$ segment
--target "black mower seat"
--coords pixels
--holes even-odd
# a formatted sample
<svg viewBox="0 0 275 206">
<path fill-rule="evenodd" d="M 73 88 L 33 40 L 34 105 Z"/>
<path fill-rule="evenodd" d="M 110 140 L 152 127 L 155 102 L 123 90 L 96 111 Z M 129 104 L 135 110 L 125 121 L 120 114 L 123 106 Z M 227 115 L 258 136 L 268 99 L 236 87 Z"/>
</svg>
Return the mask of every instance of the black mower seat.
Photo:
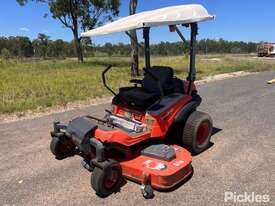
<svg viewBox="0 0 275 206">
<path fill-rule="evenodd" d="M 159 81 L 162 87 L 165 96 L 166 95 L 171 94 L 173 91 L 173 82 L 172 84 L 174 74 L 173 69 L 169 67 L 161 66 L 154 66 L 149 69 L 149 70 Z M 159 94 L 160 97 L 161 93 L 159 86 L 152 76 L 145 71 L 144 78 L 142 81 L 142 88 L 149 92 L 155 93 Z"/>
<path fill-rule="evenodd" d="M 139 87 L 128 87 L 124 88 L 121 88 L 119 94 L 120 97 L 125 101 L 132 106 L 140 107 L 145 109 L 149 107 L 153 104 L 159 99 L 159 95 L 158 94 L 146 92 L 143 88 Z"/>
<path fill-rule="evenodd" d="M 117 100 L 125 102 L 130 105 L 133 106 L 139 107 L 143 109 L 146 109 L 156 102 L 156 101 L 160 99 L 161 95 L 161 92 L 157 83 L 154 79 L 149 73 L 145 72 L 144 77 L 143 81 L 142 79 L 141 87 L 130 87 L 120 88 L 119 93 L 114 99 L 113 102 L 115 104 L 120 103 Z M 152 74 L 158 79 L 162 87 L 164 94 L 164 95 L 168 95 L 174 92 L 173 85 L 173 69 L 169 67 L 157 66 L 155 66 L 149 69 Z"/>
</svg>

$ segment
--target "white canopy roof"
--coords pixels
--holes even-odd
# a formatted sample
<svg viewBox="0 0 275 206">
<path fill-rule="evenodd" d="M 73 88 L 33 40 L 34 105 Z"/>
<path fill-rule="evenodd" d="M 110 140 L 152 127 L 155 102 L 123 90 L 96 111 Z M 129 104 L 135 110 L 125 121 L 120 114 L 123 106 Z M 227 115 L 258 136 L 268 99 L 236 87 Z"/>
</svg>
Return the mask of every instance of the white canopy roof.
<svg viewBox="0 0 275 206">
<path fill-rule="evenodd" d="M 83 37 L 88 37 L 104 35 L 119 32 L 124 32 L 145 27 L 154 27 L 164 25 L 174 25 L 192 23 L 210 20 L 214 19 L 215 16 L 209 14 L 207 10 L 201 5 L 195 4 L 190 5 L 185 5 L 168 7 L 151 11 L 142 12 L 131 16 L 125 17 L 101 27 L 85 32 L 80 35 Z"/>
</svg>

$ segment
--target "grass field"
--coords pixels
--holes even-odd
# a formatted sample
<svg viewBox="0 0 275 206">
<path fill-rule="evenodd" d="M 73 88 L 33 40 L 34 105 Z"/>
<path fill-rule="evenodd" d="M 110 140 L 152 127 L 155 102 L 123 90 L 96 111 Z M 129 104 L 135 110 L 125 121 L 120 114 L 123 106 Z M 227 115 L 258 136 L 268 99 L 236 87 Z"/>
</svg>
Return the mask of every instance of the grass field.
<svg viewBox="0 0 275 206">
<path fill-rule="evenodd" d="M 111 94 L 102 86 L 101 77 L 101 73 L 107 65 L 112 64 L 114 67 L 108 75 L 108 81 L 112 88 L 116 88 L 127 85 L 130 79 L 130 67 L 129 58 L 113 57 L 109 58 L 105 57 L 96 57 L 86 60 L 85 64 L 78 64 L 75 59 L 57 60 L 12 60 L 6 61 L 0 60 L 0 114 L 6 113 L 21 112 L 28 110 L 50 107 L 58 105 L 65 105 L 69 102 L 91 99 L 97 97 L 103 97 Z M 198 56 L 197 66 L 198 74 L 198 79 L 211 75 L 239 71 L 262 71 L 275 69 L 275 61 L 271 60 L 261 60 L 247 56 L 215 55 L 209 56 Z M 185 77 L 188 66 L 188 59 L 181 57 L 154 57 L 152 60 L 152 65 L 168 65 L 172 67 L 176 70 L 176 75 L 180 77 Z M 140 64 L 143 65 L 143 59 Z"/>
</svg>

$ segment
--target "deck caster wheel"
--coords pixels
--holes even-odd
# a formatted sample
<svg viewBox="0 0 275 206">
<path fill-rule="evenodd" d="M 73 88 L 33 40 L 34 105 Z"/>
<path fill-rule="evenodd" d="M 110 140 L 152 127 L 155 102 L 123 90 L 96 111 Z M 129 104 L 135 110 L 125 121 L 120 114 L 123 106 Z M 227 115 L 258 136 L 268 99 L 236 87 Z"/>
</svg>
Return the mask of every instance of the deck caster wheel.
<svg viewBox="0 0 275 206">
<path fill-rule="evenodd" d="M 208 114 L 202 112 L 196 111 L 194 111 L 189 117 L 187 120 L 185 125 L 182 139 L 183 145 L 185 145 L 190 149 L 193 154 L 197 154 L 202 152 L 208 148 L 211 137 L 213 126 L 213 122 L 211 118 Z"/>
<path fill-rule="evenodd" d="M 59 137 L 53 137 L 51 142 L 50 145 L 51 152 L 55 155 L 56 159 L 60 160 L 74 155 L 74 148 L 75 150 L 74 144 L 67 139 L 66 136 L 63 136 Z"/>
<path fill-rule="evenodd" d="M 115 161 L 106 161 L 104 164 L 104 168 L 102 169 L 98 167 L 95 167 L 92 173 L 91 178 L 91 185 L 92 187 L 95 191 L 98 196 L 104 198 L 110 195 L 118 190 L 120 186 L 122 178 L 122 170 L 119 164 Z"/>
<path fill-rule="evenodd" d="M 151 185 L 142 185 L 141 187 L 141 191 L 144 198 L 147 199 L 152 199 L 154 196 L 154 191 Z"/>
</svg>

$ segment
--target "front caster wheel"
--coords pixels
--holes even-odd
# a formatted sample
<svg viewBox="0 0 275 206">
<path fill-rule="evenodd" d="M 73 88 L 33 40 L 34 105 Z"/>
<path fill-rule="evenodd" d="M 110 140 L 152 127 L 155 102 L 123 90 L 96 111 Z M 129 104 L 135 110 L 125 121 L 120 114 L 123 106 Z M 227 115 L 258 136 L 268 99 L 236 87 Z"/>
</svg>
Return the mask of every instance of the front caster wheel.
<svg viewBox="0 0 275 206">
<path fill-rule="evenodd" d="M 152 187 L 153 186 L 147 185 L 142 185 L 141 188 L 142 194 L 145 199 L 152 199 L 154 196 L 154 191 Z"/>
<path fill-rule="evenodd" d="M 92 173 L 91 180 L 91 185 L 92 187 L 95 191 L 98 196 L 104 198 L 119 190 L 122 178 L 122 171 L 120 165 L 115 161 L 105 161 L 103 169 L 96 167 L 94 169 Z"/>
<path fill-rule="evenodd" d="M 67 139 L 66 136 L 62 136 L 60 137 L 53 137 L 50 146 L 51 152 L 55 155 L 56 159 L 60 160 L 74 155 L 74 148 L 75 150 L 74 144 Z"/>
</svg>

